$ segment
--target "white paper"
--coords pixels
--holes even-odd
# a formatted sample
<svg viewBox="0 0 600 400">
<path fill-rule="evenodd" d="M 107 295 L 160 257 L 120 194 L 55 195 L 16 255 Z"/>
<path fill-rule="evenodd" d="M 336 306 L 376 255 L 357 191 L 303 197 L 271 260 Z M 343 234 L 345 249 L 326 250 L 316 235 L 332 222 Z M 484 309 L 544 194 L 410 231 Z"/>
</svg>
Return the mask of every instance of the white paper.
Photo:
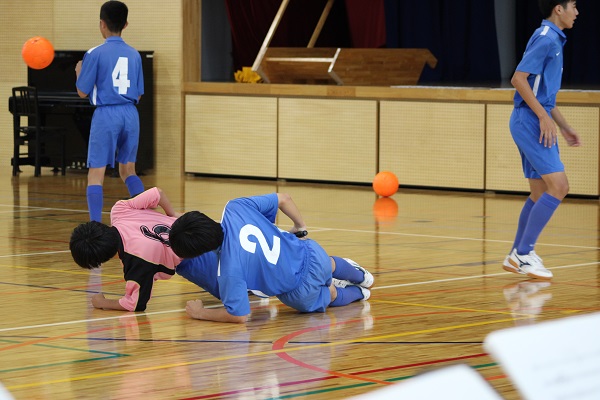
<svg viewBox="0 0 600 400">
<path fill-rule="evenodd" d="M 525 326 L 506 329 L 493 332 L 485 339 L 484 348 L 501 366 L 525 399 L 530 400 L 600 400 L 600 313 L 581 316 L 571 317 Z"/>
<path fill-rule="evenodd" d="M 400 400 L 404 399 L 417 400 L 502 400 L 498 393 L 474 370 L 466 364 L 458 364 L 423 373 L 407 380 L 351 398 L 351 400 Z"/>
</svg>

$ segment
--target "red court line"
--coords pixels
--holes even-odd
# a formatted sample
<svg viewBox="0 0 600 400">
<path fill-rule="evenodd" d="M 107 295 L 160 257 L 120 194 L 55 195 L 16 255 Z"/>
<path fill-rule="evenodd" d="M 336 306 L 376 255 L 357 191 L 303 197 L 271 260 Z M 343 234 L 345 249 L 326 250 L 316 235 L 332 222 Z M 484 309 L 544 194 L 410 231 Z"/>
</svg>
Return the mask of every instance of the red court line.
<svg viewBox="0 0 600 400">
<path fill-rule="evenodd" d="M 318 372 L 340 377 L 388 385 L 392 383 L 390 382 L 374 379 L 359 377 L 355 374 L 348 374 L 331 370 L 324 369 L 316 366 L 305 363 L 291 356 L 285 352 L 279 352 L 275 355 L 295 365 Z M 337 325 L 352 324 L 352 323 L 363 322 L 362 319 L 353 319 L 320 326 L 312 327 L 300 330 L 280 338 L 275 341 L 272 346 L 272 350 L 282 350 L 289 341 L 298 336 L 314 331 L 333 327 Z M 456 313 L 456 311 L 438 311 L 436 312 L 432 312 L 412 314 L 403 314 L 391 316 L 386 316 L 388 318 L 414 317 L 427 315 Z M 376 320 L 382 318 L 373 318 Z"/>
</svg>

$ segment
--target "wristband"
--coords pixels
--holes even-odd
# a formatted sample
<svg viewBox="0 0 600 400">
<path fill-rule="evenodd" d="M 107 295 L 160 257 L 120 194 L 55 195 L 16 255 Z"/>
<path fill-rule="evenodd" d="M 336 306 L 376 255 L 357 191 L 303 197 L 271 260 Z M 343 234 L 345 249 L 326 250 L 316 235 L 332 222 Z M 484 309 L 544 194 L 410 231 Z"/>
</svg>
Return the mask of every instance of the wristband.
<svg viewBox="0 0 600 400">
<path fill-rule="evenodd" d="M 296 237 L 301 238 L 306 237 L 308 235 L 308 231 L 304 230 L 300 231 L 298 231 L 294 233 Z"/>
</svg>

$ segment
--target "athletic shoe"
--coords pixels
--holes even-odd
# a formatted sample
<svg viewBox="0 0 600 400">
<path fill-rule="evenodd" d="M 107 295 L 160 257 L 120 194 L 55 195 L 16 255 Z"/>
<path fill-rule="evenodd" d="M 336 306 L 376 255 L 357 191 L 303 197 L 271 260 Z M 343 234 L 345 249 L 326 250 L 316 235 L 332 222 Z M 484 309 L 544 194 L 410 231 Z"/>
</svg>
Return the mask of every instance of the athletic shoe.
<svg viewBox="0 0 600 400">
<path fill-rule="evenodd" d="M 345 260 L 349 263 L 355 268 L 363 272 L 364 276 L 364 277 L 363 281 L 358 284 L 360 286 L 364 288 L 369 288 L 373 285 L 374 281 L 374 278 L 372 274 L 363 267 L 354 261 L 348 258 L 344 258 L 344 260 Z"/>
<path fill-rule="evenodd" d="M 371 291 L 367 288 L 363 287 L 359 285 L 353 285 L 357 287 L 361 290 L 361 291 L 363 295 L 363 299 L 361 300 L 365 301 L 369 299 L 371 294 Z"/>
<path fill-rule="evenodd" d="M 505 257 L 505 258 L 502 265 L 504 270 L 505 270 L 509 272 L 520 274 L 525 274 L 525 272 L 520 269 L 513 266 L 510 262 L 512 251 L 511 252 L 511 253 Z"/>
<path fill-rule="evenodd" d="M 332 283 L 335 287 L 344 288 L 349 285 L 353 285 L 352 284 L 350 281 L 346 280 L 342 280 L 334 278 L 332 278 Z"/>
<path fill-rule="evenodd" d="M 360 289 L 363 296 L 363 300 L 366 300 L 370 298 L 370 290 L 358 284 L 355 284 L 347 280 L 342 280 L 334 278 L 332 278 L 332 284 L 336 287 L 342 288 L 346 288 L 348 286 L 355 286 L 359 288 Z"/>
<path fill-rule="evenodd" d="M 546 279 L 550 279 L 553 277 L 553 273 L 544 267 L 539 256 L 533 251 L 526 255 L 518 255 L 515 247 L 511 253 L 508 261 L 514 270 L 512 270 L 505 268 L 511 272 L 515 272 L 525 274 L 531 278 Z"/>
</svg>

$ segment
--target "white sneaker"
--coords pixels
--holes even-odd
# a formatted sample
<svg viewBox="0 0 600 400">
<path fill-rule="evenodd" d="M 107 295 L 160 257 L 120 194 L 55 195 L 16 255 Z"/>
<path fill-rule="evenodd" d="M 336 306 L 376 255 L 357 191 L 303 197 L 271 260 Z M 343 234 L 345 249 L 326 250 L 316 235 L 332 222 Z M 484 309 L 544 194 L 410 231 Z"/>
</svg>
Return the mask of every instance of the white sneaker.
<svg viewBox="0 0 600 400">
<path fill-rule="evenodd" d="M 358 284 L 360 286 L 364 288 L 369 288 L 373 285 L 374 281 L 374 278 L 372 274 L 363 267 L 354 261 L 348 258 L 344 258 L 344 260 L 345 260 L 349 263 L 355 268 L 363 272 L 364 276 L 364 277 L 363 281 Z"/>
<path fill-rule="evenodd" d="M 342 280 L 334 278 L 332 278 L 332 283 L 335 287 L 344 288 L 347 286 L 352 284 L 350 281 L 346 280 Z"/>
<path fill-rule="evenodd" d="M 347 280 L 342 280 L 334 278 L 332 278 L 332 284 L 336 287 L 342 288 L 346 288 L 348 286 L 354 286 L 358 287 L 361 291 L 363 296 L 362 300 L 366 300 L 370 298 L 370 290 L 358 284 L 353 283 Z"/>
<path fill-rule="evenodd" d="M 526 255 L 518 255 L 515 247 L 511 253 L 508 260 L 513 270 L 504 267 L 504 269 L 509 271 L 527 275 L 532 278 L 543 279 L 550 279 L 553 277 L 553 273 L 544 267 L 540 257 L 533 251 Z"/>
<path fill-rule="evenodd" d="M 509 272 L 520 274 L 524 274 L 526 273 L 519 268 L 515 267 L 510 263 L 510 259 L 513 252 L 517 249 L 513 249 L 510 254 L 506 256 L 504 260 L 502 265 L 504 270 L 508 271 Z"/>
</svg>

